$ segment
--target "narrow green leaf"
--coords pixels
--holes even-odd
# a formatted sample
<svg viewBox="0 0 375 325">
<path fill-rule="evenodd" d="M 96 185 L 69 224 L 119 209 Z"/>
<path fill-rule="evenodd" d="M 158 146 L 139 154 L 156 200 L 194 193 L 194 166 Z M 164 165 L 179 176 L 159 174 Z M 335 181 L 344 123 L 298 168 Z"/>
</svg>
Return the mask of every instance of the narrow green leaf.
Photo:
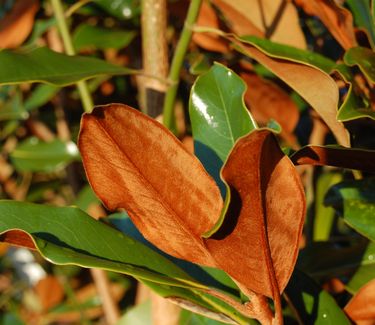
<svg viewBox="0 0 375 325">
<path fill-rule="evenodd" d="M 375 37 L 374 22 L 372 14 L 370 7 L 370 0 L 346 0 L 346 3 L 349 7 L 353 15 L 355 24 L 366 32 L 369 38 L 369 40 L 373 48 L 375 42 Z"/>
<path fill-rule="evenodd" d="M 11 152 L 10 157 L 16 169 L 21 171 L 44 172 L 49 172 L 63 168 L 69 163 L 79 159 L 79 153 L 76 145 L 72 142 L 64 142 L 58 139 L 56 139 L 50 142 L 43 142 L 32 136 L 20 144 Z"/>
<path fill-rule="evenodd" d="M 110 48 L 119 49 L 126 47 L 134 38 L 137 34 L 133 31 L 118 30 L 111 28 L 106 28 L 85 24 L 81 24 L 75 31 L 73 35 L 73 44 L 74 48 L 78 51 L 82 49 L 106 49 Z"/>
<path fill-rule="evenodd" d="M 347 65 L 352 66 L 357 65 L 371 83 L 375 83 L 375 55 L 373 51 L 367 48 L 363 47 L 355 47 L 350 49 L 345 53 L 344 57 L 344 61 Z"/>
<path fill-rule="evenodd" d="M 319 178 L 317 182 L 316 188 L 315 205 L 314 233 L 313 238 L 315 241 L 322 240 L 327 240 L 331 232 L 335 214 L 335 210 L 331 207 L 326 207 L 323 203 L 325 195 L 330 187 L 336 184 L 342 180 L 342 174 L 338 173 L 323 173 Z"/>
<path fill-rule="evenodd" d="M 14 84 L 28 82 L 37 82 L 48 83 L 60 86 L 64 86 L 100 75 L 106 74 L 113 75 L 122 75 L 132 73 L 130 69 L 114 65 L 100 59 L 90 57 L 78 56 L 70 56 L 55 52 L 45 47 L 28 50 L 17 50 L 19 51 L 4 50 L 0 51 L 0 84 Z"/>
<path fill-rule="evenodd" d="M 204 287 L 197 283 L 179 268 L 162 256 L 140 243 L 105 224 L 92 218 L 78 208 L 68 207 L 57 207 L 21 202 L 2 200 L 0 204 L 0 234 L 13 229 L 19 229 L 29 234 L 35 242 L 37 248 L 43 257 L 55 264 L 66 265 L 72 264 L 87 267 L 96 267 L 131 275 L 138 278 L 170 285 L 200 287 Z"/>
<path fill-rule="evenodd" d="M 351 323 L 348 319 L 343 311 L 336 303 L 333 297 L 319 287 L 313 280 L 303 273 L 297 270 L 295 270 L 289 283 L 285 291 L 286 296 L 290 302 L 294 307 L 299 319 L 299 323 L 306 324 L 324 325 L 331 324 L 350 325 Z"/>
<path fill-rule="evenodd" d="M 362 180 L 346 181 L 333 186 L 328 193 L 325 202 L 328 205 L 334 206 L 342 216 L 345 222 L 359 233 L 373 241 L 375 241 L 375 221 L 374 217 L 375 209 L 375 179 L 366 179 Z"/>
<path fill-rule="evenodd" d="M 243 97 L 246 89 L 246 86 L 242 79 L 231 70 L 220 64 L 215 63 L 208 73 L 200 76 L 193 85 L 190 96 L 189 109 L 195 146 L 195 153 L 207 170 L 219 185 L 223 197 L 226 189 L 220 178 L 220 170 L 236 140 L 256 128 L 256 123 L 251 116 L 244 103 Z"/>
</svg>

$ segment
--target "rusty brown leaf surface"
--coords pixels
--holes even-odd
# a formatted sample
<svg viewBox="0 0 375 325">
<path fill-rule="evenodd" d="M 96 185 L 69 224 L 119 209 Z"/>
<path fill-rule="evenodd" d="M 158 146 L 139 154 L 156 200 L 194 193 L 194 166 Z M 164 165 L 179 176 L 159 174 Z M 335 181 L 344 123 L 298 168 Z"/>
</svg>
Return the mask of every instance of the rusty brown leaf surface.
<svg viewBox="0 0 375 325">
<path fill-rule="evenodd" d="M 34 17 L 39 8 L 39 0 L 31 0 L 27 1 L 21 0 L 16 1 L 11 10 L 4 18 L 0 20 L 0 48 L 14 48 L 22 44 L 26 39 L 32 30 L 34 22 Z"/>
<path fill-rule="evenodd" d="M 273 297 L 283 291 L 292 273 L 298 253 L 298 245 L 302 230 L 305 212 L 305 197 L 299 176 L 290 160 L 283 154 L 274 135 L 268 130 L 258 130 L 239 140 L 227 160 L 222 172 L 222 177 L 231 188 L 231 205 L 222 227 L 213 237 L 207 240 L 207 246 L 213 256 L 222 269 L 243 285 L 255 292 L 263 294 L 269 297 Z"/>
<path fill-rule="evenodd" d="M 217 52 L 224 53 L 228 52 L 228 47 L 225 41 L 217 35 L 210 33 L 193 33 L 192 40 L 201 47 L 209 51 L 213 51 Z M 196 26 L 201 27 L 207 27 L 212 28 L 219 29 L 219 20 L 215 12 L 209 3 L 206 2 L 202 2 L 198 18 L 196 22 Z"/>
<path fill-rule="evenodd" d="M 314 67 L 291 61 L 278 58 L 272 58 L 253 46 L 245 45 L 233 38 L 232 41 L 239 51 L 251 57 L 266 67 L 277 75 L 282 80 L 292 88 L 296 90 L 315 110 L 319 114 L 335 136 L 339 144 L 346 147 L 350 147 L 350 143 L 349 134 L 342 123 L 338 121 L 336 117 L 338 108 L 339 98 L 339 90 L 337 85 L 333 79 L 326 73 Z"/>
<path fill-rule="evenodd" d="M 266 80 L 255 74 L 245 73 L 241 73 L 240 75 L 247 85 L 247 89 L 245 95 L 245 101 L 249 107 L 255 120 L 262 125 L 266 125 L 270 119 L 276 120 L 282 128 L 281 136 L 292 144 L 296 142 L 293 132 L 299 120 L 299 111 L 297 106 L 295 103 L 285 91 L 276 84 L 269 80 Z"/>
<path fill-rule="evenodd" d="M 113 104 L 95 108 L 92 114 L 83 115 L 79 144 L 85 169 L 90 183 L 97 195 L 110 210 L 125 208 L 142 234 L 157 247 L 174 256 L 196 263 L 221 268 L 250 292 L 275 298 L 283 291 L 292 273 L 296 260 L 305 212 L 305 197 L 299 176 L 290 160 L 282 152 L 274 135 L 268 130 L 258 130 L 238 140 L 221 173 L 231 190 L 231 200 L 222 225 L 214 235 L 205 239 L 200 236 L 213 227 L 219 216 L 223 205 L 218 188 L 194 156 L 188 153 L 170 132 L 152 119 L 125 105 Z"/>
<path fill-rule="evenodd" d="M 14 229 L 15 230 L 10 230 L 0 235 L 0 242 L 4 242 L 16 246 L 28 248 L 34 250 L 36 249 L 35 245 L 30 235 L 29 235 L 25 232 L 20 230 Z"/>
<path fill-rule="evenodd" d="M 344 309 L 347 314 L 351 319 L 354 323 L 361 325 L 369 324 L 373 324 L 375 319 L 375 280 L 371 280 L 359 290 L 349 302 Z"/>
<path fill-rule="evenodd" d="M 291 1 L 283 0 L 213 0 L 213 2 L 221 11 L 228 21 L 232 30 L 238 35 L 247 35 L 262 36 L 276 42 L 290 45 L 295 47 L 304 49 L 307 47 L 305 38 L 299 23 L 299 19 L 296 8 Z"/>
<path fill-rule="evenodd" d="M 79 145 L 89 182 L 98 196 L 109 209 L 125 208 L 135 224 L 145 237 L 156 246 L 171 255 L 201 264 L 214 266 L 213 261 L 199 236 L 213 227 L 220 215 L 223 204 L 219 190 L 214 181 L 207 173 L 199 161 L 183 147 L 181 143 L 162 125 L 139 112 L 125 105 L 114 104 L 95 108 L 92 114 L 83 115 Z"/>
<path fill-rule="evenodd" d="M 360 149 L 352 149 L 336 147 L 312 146 L 307 146 L 292 154 L 291 159 L 295 165 L 307 165 L 330 166 L 349 169 L 360 170 L 368 172 L 375 172 L 375 151 Z"/>
<path fill-rule="evenodd" d="M 295 0 L 296 4 L 301 7 L 306 13 L 310 15 L 319 17 L 322 22 L 333 36 L 344 49 L 348 49 L 357 45 L 353 24 L 353 17 L 350 11 L 338 5 L 335 1 L 331 0 Z"/>
</svg>

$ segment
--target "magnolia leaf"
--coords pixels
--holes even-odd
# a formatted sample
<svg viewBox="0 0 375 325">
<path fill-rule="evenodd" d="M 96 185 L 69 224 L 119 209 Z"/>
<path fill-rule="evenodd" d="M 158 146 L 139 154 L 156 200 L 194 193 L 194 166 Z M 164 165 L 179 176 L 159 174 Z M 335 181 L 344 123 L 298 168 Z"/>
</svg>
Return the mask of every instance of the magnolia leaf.
<svg viewBox="0 0 375 325">
<path fill-rule="evenodd" d="M 260 1 L 254 0 L 247 1 L 239 0 L 214 0 L 213 2 L 222 12 L 224 16 L 229 22 L 231 29 L 238 35 L 253 35 L 262 36 L 271 40 L 271 41 L 290 45 L 299 48 L 307 48 L 306 41 L 300 25 L 298 14 L 294 4 L 283 0 L 264 0 Z"/>
<path fill-rule="evenodd" d="M 189 103 L 189 113 L 191 121 L 194 140 L 194 149 L 196 155 L 219 186 L 224 197 L 225 187 L 220 178 L 220 169 L 227 158 L 229 153 L 237 139 L 245 135 L 257 127 L 255 122 L 245 105 L 243 97 L 246 90 L 246 85 L 235 72 L 220 64 L 215 63 L 207 73 L 197 78 L 192 88 Z"/>
<path fill-rule="evenodd" d="M 0 48 L 14 48 L 22 44 L 26 39 L 32 30 L 34 23 L 34 17 L 37 12 L 39 8 L 39 0 L 31 0 L 27 1 L 17 0 L 13 5 L 12 9 L 0 20 Z"/>
<path fill-rule="evenodd" d="M 68 207 L 57 207 L 14 201 L 0 200 L 0 227 L 1 241 L 24 247 L 38 250 L 44 258 L 56 264 L 64 265 L 71 264 L 86 267 L 96 267 L 131 275 L 143 279 L 173 285 L 191 286 L 202 287 L 202 285 L 196 282 L 183 271 L 164 257 L 140 243 L 107 225 L 94 219 L 78 208 Z"/>
<path fill-rule="evenodd" d="M 339 97 L 339 92 L 338 87 L 334 80 L 330 77 L 327 71 L 335 68 L 335 64 L 332 65 L 329 60 L 323 57 L 312 58 L 315 56 L 309 56 L 308 52 L 277 44 L 273 45 L 268 41 L 259 39 L 255 37 L 243 37 L 239 39 L 232 38 L 232 42 L 237 50 L 246 55 L 254 59 L 266 67 L 291 87 L 312 106 L 323 119 L 337 139 L 338 143 L 346 147 L 350 146 L 349 134 L 342 123 L 336 119 Z M 319 62 L 319 67 L 313 66 L 308 61 Z M 288 54 L 288 47 L 295 51 Z"/>
<path fill-rule="evenodd" d="M 222 177 L 231 189 L 231 202 L 222 227 L 210 238 L 206 240 L 207 246 L 220 267 L 241 284 L 255 292 L 270 297 L 274 297 L 284 290 L 293 270 L 298 252 L 300 235 L 302 231 L 305 212 L 305 200 L 303 188 L 298 174 L 290 160 L 282 152 L 273 133 L 268 130 L 256 130 L 237 141 L 222 171 Z"/>
<path fill-rule="evenodd" d="M 250 110 L 256 121 L 262 125 L 267 125 L 271 119 L 277 121 L 281 128 L 281 136 L 287 140 L 291 144 L 296 144 L 296 139 L 293 134 L 293 132 L 299 120 L 299 110 L 296 104 L 284 90 L 275 83 L 269 80 L 264 79 L 255 74 L 245 73 L 241 73 L 240 76 L 246 83 L 248 87 L 245 96 L 245 100 Z"/>
<path fill-rule="evenodd" d="M 361 47 L 355 47 L 350 49 L 345 53 L 344 57 L 344 61 L 347 65 L 352 66 L 357 65 L 364 74 L 370 83 L 375 83 L 375 74 L 374 70 L 375 60 L 375 55 L 373 51 L 367 48 Z"/>
<path fill-rule="evenodd" d="M 295 165 L 305 165 L 305 164 L 321 166 L 331 166 L 343 168 L 373 172 L 375 171 L 375 151 L 371 150 L 359 149 L 346 148 L 338 146 L 306 146 L 291 155 L 291 159 Z"/>
<path fill-rule="evenodd" d="M 344 49 L 349 49 L 357 45 L 355 37 L 353 22 L 353 17 L 350 11 L 340 6 L 332 0 L 296 0 L 296 4 L 302 7 L 305 12 L 310 15 L 319 17 L 322 22 L 327 28 L 334 37 L 340 44 Z"/>
<path fill-rule="evenodd" d="M 345 307 L 345 311 L 352 321 L 358 324 L 371 324 L 375 318 L 375 279 L 374 279 L 362 287 L 356 294 L 349 302 Z"/>
<path fill-rule="evenodd" d="M 173 256 L 209 266 L 216 266 L 199 237 L 213 227 L 220 215 L 223 204 L 219 190 L 214 182 L 197 159 L 188 152 L 183 146 L 169 131 L 156 121 L 125 105 L 112 104 L 95 108 L 92 114 L 84 114 L 79 140 L 79 147 L 87 175 L 91 185 L 97 195 L 110 210 L 124 208 L 145 238 L 162 250 Z"/>
<path fill-rule="evenodd" d="M 114 104 L 95 108 L 92 114 L 84 114 L 79 141 L 79 146 L 88 178 L 95 192 L 109 209 L 125 208 L 134 223 L 146 239 L 160 249 L 172 255 L 195 263 L 221 268 L 237 281 L 248 294 L 255 293 L 250 305 L 258 304 L 255 312 L 250 308 L 247 315 L 268 321 L 272 315 L 260 313 L 258 308 L 268 308 L 266 301 L 260 298 L 264 295 L 275 298 L 283 291 L 292 273 L 296 260 L 305 211 L 305 201 L 303 189 L 298 175 L 291 162 L 281 151 L 273 134 L 268 130 L 255 131 L 238 140 L 223 169 L 223 178 L 231 189 L 231 200 L 223 224 L 212 237 L 203 239 L 202 235 L 212 228 L 219 217 L 223 204 L 219 190 L 197 159 L 189 154 L 167 129 L 152 119 L 125 105 Z M 150 150 L 138 150 L 143 147 Z"/>
<path fill-rule="evenodd" d="M 91 57 L 77 56 L 69 56 L 61 53 L 55 52 L 45 47 L 28 50 L 19 50 L 15 51 L 5 50 L 0 51 L 0 84 L 15 84 L 27 82 L 39 82 L 51 84 L 59 86 L 64 86 L 100 75 L 106 74 L 111 75 L 118 75 L 129 74 L 132 70 L 120 66 L 114 65 L 103 60 Z"/>
</svg>

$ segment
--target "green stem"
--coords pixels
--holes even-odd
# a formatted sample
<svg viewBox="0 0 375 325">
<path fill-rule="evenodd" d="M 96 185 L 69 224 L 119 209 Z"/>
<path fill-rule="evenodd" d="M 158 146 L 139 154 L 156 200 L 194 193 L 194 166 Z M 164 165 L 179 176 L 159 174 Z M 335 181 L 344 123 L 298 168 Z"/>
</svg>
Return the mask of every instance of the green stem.
<svg viewBox="0 0 375 325">
<path fill-rule="evenodd" d="M 66 54 L 71 55 L 76 55 L 73 45 L 72 41 L 66 21 L 64 13 L 64 10 L 62 5 L 61 0 L 51 0 L 51 2 L 58 27 L 64 46 Z M 92 98 L 85 81 L 80 81 L 76 83 L 83 107 L 85 112 L 91 112 L 94 105 Z"/>
<path fill-rule="evenodd" d="M 168 89 L 166 93 L 163 110 L 163 123 L 167 128 L 171 129 L 173 124 L 174 116 L 174 105 L 178 87 L 179 79 L 180 72 L 186 52 L 192 36 L 192 28 L 198 16 L 202 0 L 191 0 L 188 12 L 182 32 L 178 43 L 176 49 L 172 62 L 168 78 L 172 85 Z"/>
</svg>

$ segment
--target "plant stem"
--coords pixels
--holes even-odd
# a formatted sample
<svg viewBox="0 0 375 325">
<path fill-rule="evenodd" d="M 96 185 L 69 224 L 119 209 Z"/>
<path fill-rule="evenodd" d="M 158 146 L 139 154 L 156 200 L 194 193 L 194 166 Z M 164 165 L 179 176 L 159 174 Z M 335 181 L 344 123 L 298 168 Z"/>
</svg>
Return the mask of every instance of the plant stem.
<svg viewBox="0 0 375 325">
<path fill-rule="evenodd" d="M 182 30 L 180 38 L 176 48 L 174 56 L 172 61 L 170 70 L 168 78 L 171 83 L 171 85 L 167 91 L 164 103 L 163 112 L 163 123 L 167 128 L 171 129 L 173 124 L 174 116 L 174 105 L 178 87 L 179 80 L 179 76 L 180 72 L 186 52 L 192 36 L 192 28 L 198 16 L 202 0 L 191 0 L 191 1 L 183 29 Z"/>
<path fill-rule="evenodd" d="M 60 34 L 62 38 L 66 54 L 70 55 L 74 55 L 76 54 L 73 46 L 71 37 L 68 28 L 65 18 L 64 11 L 61 0 L 51 0 L 52 7 L 54 12 Z M 85 81 L 80 81 L 76 83 L 83 107 L 85 112 L 91 112 L 94 105 L 92 98 Z"/>
<path fill-rule="evenodd" d="M 144 73 L 157 78 L 144 77 L 140 78 L 140 82 L 139 86 L 141 107 L 148 116 L 156 117 L 162 114 L 163 104 L 165 94 L 167 87 L 166 79 L 168 72 L 168 49 L 166 36 L 167 28 L 167 5 L 166 0 L 142 0 L 142 18 L 141 22 L 142 32 L 142 51 L 143 67 Z"/>
</svg>

